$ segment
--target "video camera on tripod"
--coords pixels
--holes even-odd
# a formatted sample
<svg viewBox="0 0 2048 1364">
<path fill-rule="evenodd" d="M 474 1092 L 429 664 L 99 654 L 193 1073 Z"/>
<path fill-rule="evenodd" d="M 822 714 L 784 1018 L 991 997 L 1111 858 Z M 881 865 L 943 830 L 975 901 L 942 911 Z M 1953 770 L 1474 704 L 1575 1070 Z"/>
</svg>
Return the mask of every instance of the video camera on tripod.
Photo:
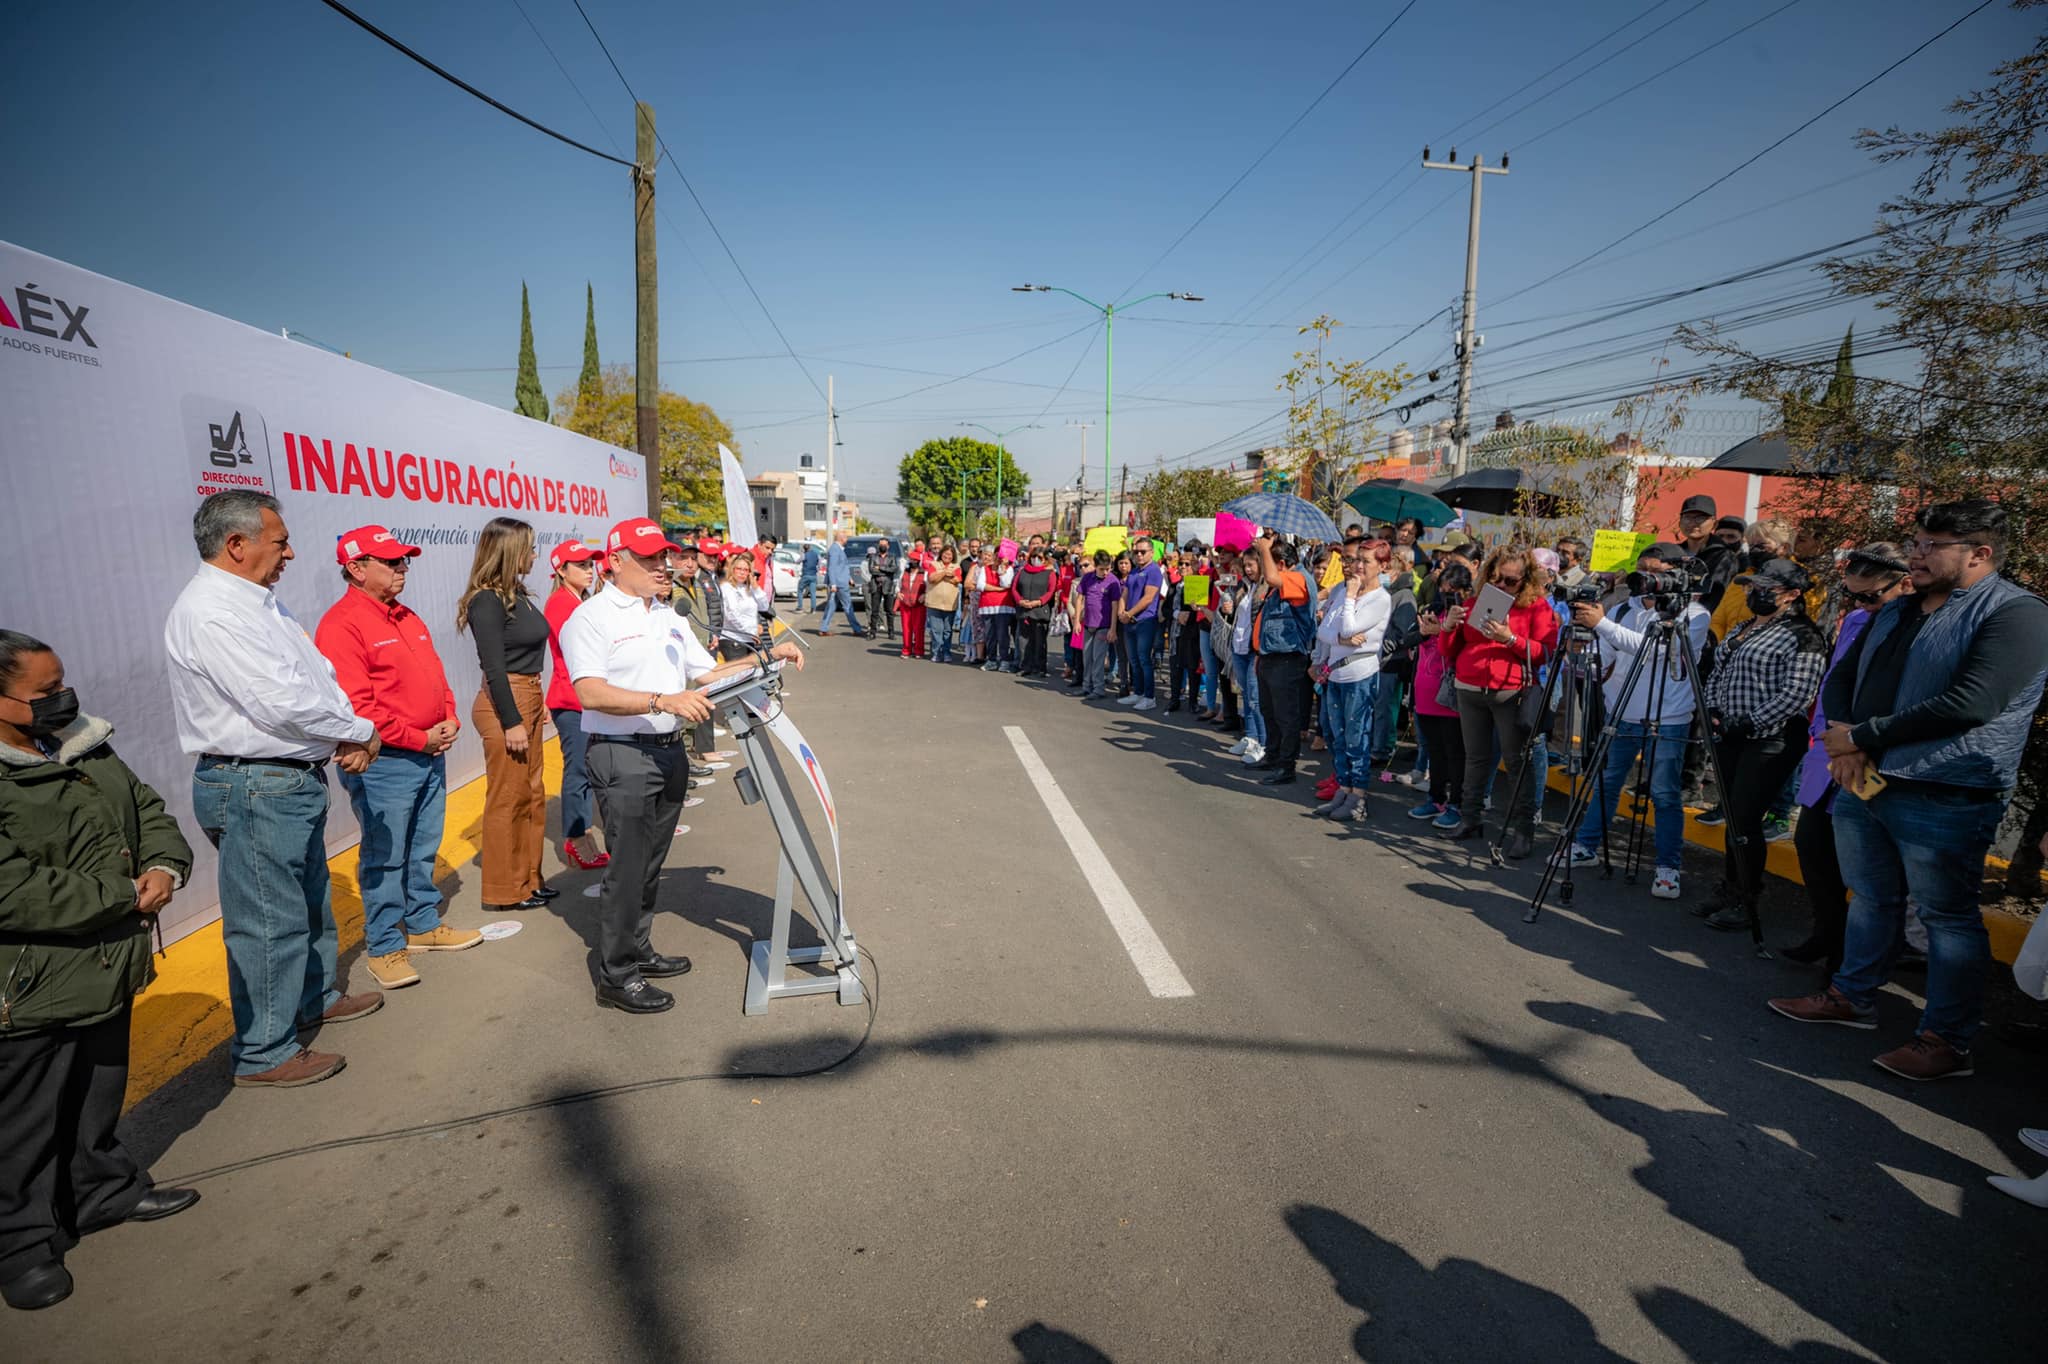
<svg viewBox="0 0 2048 1364">
<path fill-rule="evenodd" d="M 1630 571 L 1625 578 L 1631 595 L 1645 600 L 1652 610 L 1665 617 L 1674 617 L 1683 611 L 1687 603 L 1705 591 L 1708 577 L 1708 566 L 1698 557 L 1686 557 L 1677 567 L 1656 571 Z"/>
</svg>

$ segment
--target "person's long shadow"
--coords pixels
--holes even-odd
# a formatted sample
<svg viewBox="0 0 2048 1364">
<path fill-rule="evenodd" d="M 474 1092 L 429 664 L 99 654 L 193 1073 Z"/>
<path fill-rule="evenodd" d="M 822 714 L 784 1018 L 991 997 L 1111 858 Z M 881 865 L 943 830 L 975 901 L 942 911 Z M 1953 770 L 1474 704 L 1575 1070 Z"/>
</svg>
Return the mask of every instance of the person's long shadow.
<svg viewBox="0 0 2048 1364">
<path fill-rule="evenodd" d="M 611 1110 L 601 1104 L 571 1103 L 542 1109 L 552 1121 L 563 1178 L 582 1195 L 579 1212 L 602 1272 L 591 1275 L 590 1290 L 612 1293 L 617 1319 L 627 1325 L 621 1334 L 633 1355 L 654 1364 L 692 1357 L 688 1329 L 676 1309 L 681 1258 L 712 1231 L 703 1185 L 691 1180 L 680 1191 L 673 1179 L 656 1179 L 628 1168 L 628 1154 Z M 557 1094 L 575 1094 L 586 1086 L 567 1077 L 556 1085 Z M 664 1216 L 663 1203 L 687 1219 Z"/>
<path fill-rule="evenodd" d="M 1018 1353 L 1020 1364 L 1115 1364 L 1110 1356 L 1076 1335 L 1048 1326 L 1042 1322 L 1034 1322 L 1012 1334 L 1011 1341 Z"/>
</svg>

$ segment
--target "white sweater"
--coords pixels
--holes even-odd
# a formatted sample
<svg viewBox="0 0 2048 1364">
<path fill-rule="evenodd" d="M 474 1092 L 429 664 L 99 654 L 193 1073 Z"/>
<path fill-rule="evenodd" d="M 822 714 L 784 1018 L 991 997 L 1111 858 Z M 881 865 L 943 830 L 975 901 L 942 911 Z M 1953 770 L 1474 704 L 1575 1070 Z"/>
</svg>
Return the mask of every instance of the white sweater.
<svg viewBox="0 0 2048 1364">
<path fill-rule="evenodd" d="M 1377 584 L 1353 601 L 1346 582 L 1330 590 L 1327 607 L 1318 628 L 1315 660 L 1330 667 L 1329 681 L 1347 684 L 1361 681 L 1378 673 L 1381 644 L 1391 616 L 1391 596 Z M 1364 633 L 1364 643 L 1355 647 L 1345 643 L 1346 638 Z"/>
</svg>

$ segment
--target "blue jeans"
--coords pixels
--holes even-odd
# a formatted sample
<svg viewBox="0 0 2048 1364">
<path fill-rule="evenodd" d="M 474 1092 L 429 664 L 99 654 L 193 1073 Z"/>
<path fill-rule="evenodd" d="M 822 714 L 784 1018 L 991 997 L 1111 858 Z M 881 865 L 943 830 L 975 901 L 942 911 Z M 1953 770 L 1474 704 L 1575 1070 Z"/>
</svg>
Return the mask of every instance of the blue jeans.
<svg viewBox="0 0 2048 1364">
<path fill-rule="evenodd" d="M 799 610 L 817 610 L 817 580 L 816 575 L 804 575 L 800 577 L 797 592 L 797 604 Z"/>
<path fill-rule="evenodd" d="M 1918 1030 L 1935 1033 L 1959 1049 L 1966 1049 L 1982 1025 L 1982 995 L 1991 955 L 1980 906 L 1984 861 L 2005 812 L 2005 799 L 1968 799 L 1956 788 L 1895 786 L 1866 802 L 1843 790 L 1833 808 L 1834 834 L 1844 880 L 1852 892 L 1842 966 L 1834 978 L 1835 987 L 1858 1005 L 1872 1004 L 1903 941 L 1904 918 L 1909 898 L 1928 934 L 1926 1004 Z"/>
<path fill-rule="evenodd" d="M 861 627 L 852 607 L 849 586 L 841 584 L 828 587 L 827 601 L 819 627 L 821 633 L 830 630 L 835 610 L 843 613 L 853 633 L 858 636 L 866 633 Z"/>
<path fill-rule="evenodd" d="M 324 839 L 329 797 L 324 773 L 256 762 L 232 763 L 201 757 L 192 778 L 195 820 L 219 854 L 217 872 L 235 1035 L 230 1044 L 231 1066 L 237 1075 L 256 1074 L 284 1063 L 299 1052 L 296 1030 L 301 1021 L 315 1021 L 341 994 L 335 983 L 337 944 Z"/>
<path fill-rule="evenodd" d="M 1352 682 L 1325 682 L 1322 691 L 1322 707 L 1327 720 L 1326 728 L 1339 787 L 1345 789 L 1364 789 L 1370 778 L 1370 742 L 1373 735 L 1374 715 L 1383 680 L 1377 672 L 1365 678 Z"/>
<path fill-rule="evenodd" d="M 1206 639 L 1200 654 L 1202 673 L 1201 699 L 1203 708 L 1212 711 L 1216 710 L 1220 675 L 1219 665 Z"/>
<path fill-rule="evenodd" d="M 372 956 L 388 955 L 406 948 L 406 934 L 429 934 L 440 922 L 441 895 L 434 881 L 435 860 L 442 834 L 446 795 L 445 758 L 411 751 L 385 749 L 362 775 L 339 772 L 340 783 L 348 795 L 362 832 L 358 858 L 358 880 L 364 911 L 366 951 Z"/>
<path fill-rule="evenodd" d="M 943 663 L 952 662 L 954 628 L 959 618 L 958 611 L 939 611 L 927 609 L 926 618 L 933 660 Z"/>
<path fill-rule="evenodd" d="M 559 801 L 564 840 L 582 837 L 591 826 L 592 802 L 587 770 L 587 747 L 581 724 L 581 710 L 561 709 L 550 711 L 560 742 L 563 771 Z"/>
<path fill-rule="evenodd" d="M 1371 730 L 1371 762 L 1381 766 L 1389 764 L 1395 750 L 1405 688 L 1399 677 L 1381 673 Z M 1418 738 L 1417 751 L 1420 756 L 1423 748 Z"/>
<path fill-rule="evenodd" d="M 1128 634 L 1131 687 L 1133 694 L 1142 697 L 1153 697 L 1155 693 L 1154 653 L 1159 633 L 1159 619 L 1155 616 L 1129 622 L 1122 633 Z"/>
<path fill-rule="evenodd" d="M 1255 654 L 1232 654 L 1232 663 L 1235 681 L 1241 701 L 1245 735 L 1263 748 L 1266 741 L 1265 725 L 1259 704 L 1259 691 L 1255 666 Z"/>
<path fill-rule="evenodd" d="M 1655 726 L 1657 741 L 1650 777 L 1650 797 L 1654 813 L 1656 866 L 1678 870 L 1683 864 L 1684 813 L 1681 798 L 1682 774 L 1690 726 L 1689 720 Z M 1592 777 L 1597 783 L 1577 834 L 1577 844 L 1590 850 L 1597 849 L 1612 823 L 1619 797 L 1628 784 L 1630 770 L 1647 745 L 1650 727 L 1639 721 L 1621 721 L 1608 751 L 1603 773 Z"/>
</svg>

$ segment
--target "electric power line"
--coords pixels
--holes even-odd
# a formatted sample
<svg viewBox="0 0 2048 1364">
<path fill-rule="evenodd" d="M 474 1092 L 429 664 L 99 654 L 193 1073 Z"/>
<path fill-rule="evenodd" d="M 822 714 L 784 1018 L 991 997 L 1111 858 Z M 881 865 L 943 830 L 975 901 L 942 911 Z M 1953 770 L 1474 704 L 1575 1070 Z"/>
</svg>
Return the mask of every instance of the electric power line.
<svg viewBox="0 0 2048 1364">
<path fill-rule="evenodd" d="M 389 46 L 458 88 L 520 122 L 562 143 L 608 162 L 632 168 L 633 162 L 605 152 L 568 136 L 520 112 L 438 65 L 336 0 L 321 0 L 330 8 Z"/>
</svg>

